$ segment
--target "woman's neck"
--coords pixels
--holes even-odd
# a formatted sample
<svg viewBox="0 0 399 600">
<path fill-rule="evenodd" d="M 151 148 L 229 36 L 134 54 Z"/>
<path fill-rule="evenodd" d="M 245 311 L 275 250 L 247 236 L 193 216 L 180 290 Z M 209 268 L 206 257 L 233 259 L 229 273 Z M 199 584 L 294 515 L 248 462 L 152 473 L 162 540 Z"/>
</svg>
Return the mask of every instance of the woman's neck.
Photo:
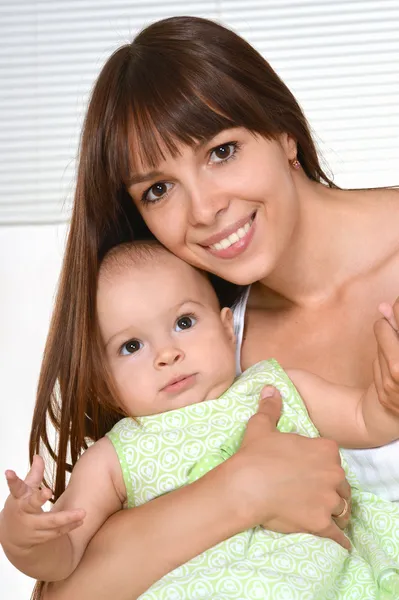
<svg viewBox="0 0 399 600">
<path fill-rule="evenodd" d="M 277 268 L 257 286 L 258 292 L 278 297 L 298 306 L 315 306 L 320 305 L 335 297 L 359 277 L 369 273 L 381 263 L 394 248 L 398 251 L 399 239 L 397 235 L 399 220 L 399 192 L 384 190 L 354 191 L 331 189 L 315 183 L 302 176 L 298 180 L 299 216 L 284 254 L 280 258 Z M 398 224 L 393 223 L 394 212 L 398 213 Z"/>
</svg>

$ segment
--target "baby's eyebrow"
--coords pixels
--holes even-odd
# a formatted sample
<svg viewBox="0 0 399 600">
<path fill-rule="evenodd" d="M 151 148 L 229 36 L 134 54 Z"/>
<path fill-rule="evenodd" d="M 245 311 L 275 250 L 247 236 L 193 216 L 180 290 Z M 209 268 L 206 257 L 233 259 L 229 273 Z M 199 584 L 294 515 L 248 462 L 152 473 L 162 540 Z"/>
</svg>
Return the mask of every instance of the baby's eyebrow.
<svg viewBox="0 0 399 600">
<path fill-rule="evenodd" d="M 175 307 L 175 309 L 179 309 L 180 308 L 186 304 L 195 304 L 199 306 L 204 307 L 204 304 L 196 300 L 190 299 L 186 299 L 181 302 L 178 303 Z"/>
<path fill-rule="evenodd" d="M 118 338 L 124 339 L 125 341 L 131 339 L 135 339 L 135 335 L 132 332 L 132 328 L 130 325 L 122 329 L 117 331 L 112 334 L 104 344 L 104 347 L 107 348 L 109 344 L 113 341 Z"/>
</svg>

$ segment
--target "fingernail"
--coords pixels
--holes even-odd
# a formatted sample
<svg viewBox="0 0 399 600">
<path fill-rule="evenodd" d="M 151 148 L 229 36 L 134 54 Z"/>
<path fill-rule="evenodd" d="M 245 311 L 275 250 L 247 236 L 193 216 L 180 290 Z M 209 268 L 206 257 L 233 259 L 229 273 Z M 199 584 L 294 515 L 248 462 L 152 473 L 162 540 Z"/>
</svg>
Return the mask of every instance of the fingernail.
<svg viewBox="0 0 399 600">
<path fill-rule="evenodd" d="M 263 389 L 261 393 L 261 398 L 264 399 L 269 398 L 273 396 L 275 392 L 275 389 L 272 387 L 267 387 Z"/>
</svg>

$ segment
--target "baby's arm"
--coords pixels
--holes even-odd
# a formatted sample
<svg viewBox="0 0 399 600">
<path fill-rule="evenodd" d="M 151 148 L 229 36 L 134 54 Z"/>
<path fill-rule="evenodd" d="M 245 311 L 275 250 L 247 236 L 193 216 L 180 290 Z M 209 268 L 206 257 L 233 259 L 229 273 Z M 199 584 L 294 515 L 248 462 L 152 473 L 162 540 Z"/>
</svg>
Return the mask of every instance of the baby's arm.
<svg viewBox="0 0 399 600">
<path fill-rule="evenodd" d="M 57 581 L 68 577 L 79 563 L 90 540 L 110 515 L 121 509 L 124 501 L 124 489 L 121 471 L 115 451 L 107 438 L 103 438 L 91 446 L 81 457 L 74 468 L 68 487 L 49 512 L 44 512 L 41 507 L 49 497 L 49 493 L 38 490 L 43 476 L 43 460 L 35 456 L 33 467 L 24 483 L 12 472 L 8 472 L 8 480 L 11 493 L 0 516 L 0 541 L 9 560 L 21 571 L 33 578 L 46 581 Z"/>
<path fill-rule="evenodd" d="M 399 438 L 399 417 L 382 406 L 379 401 L 375 385 L 371 385 L 366 391 L 346 386 L 333 384 L 309 372 L 298 370 L 288 370 L 288 374 L 304 400 L 311 419 L 315 424 L 322 436 L 335 440 L 340 446 L 350 448 L 364 448 L 381 446 Z"/>
<path fill-rule="evenodd" d="M 383 371 L 387 369 L 385 357 L 381 360 L 378 336 L 378 357 L 374 363 L 374 382 L 367 390 L 363 390 L 330 383 L 315 375 L 304 371 L 290 371 L 289 375 L 303 397 L 311 417 L 322 436 L 335 440 L 340 446 L 349 448 L 378 447 L 399 438 L 399 413 L 389 409 L 397 405 L 398 393 L 398 387 L 392 379 L 383 377 Z M 380 312 L 391 327 L 390 333 L 396 345 L 399 328 L 392 306 L 383 302 L 379 307 Z"/>
</svg>

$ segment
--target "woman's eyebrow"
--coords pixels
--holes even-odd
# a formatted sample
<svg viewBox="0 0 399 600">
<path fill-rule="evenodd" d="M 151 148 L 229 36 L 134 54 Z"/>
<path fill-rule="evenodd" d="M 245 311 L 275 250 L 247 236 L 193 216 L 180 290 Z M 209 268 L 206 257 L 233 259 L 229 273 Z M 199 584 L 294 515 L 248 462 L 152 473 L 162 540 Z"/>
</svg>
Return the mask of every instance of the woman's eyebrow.
<svg viewBox="0 0 399 600">
<path fill-rule="evenodd" d="M 146 173 L 138 173 L 132 174 L 129 178 L 127 182 L 127 187 L 162 177 L 163 173 L 159 171 L 154 170 Z M 192 147 L 195 153 L 198 153 L 204 147 L 212 142 L 215 138 L 219 136 L 221 132 L 215 134 L 195 142 Z"/>
<path fill-rule="evenodd" d="M 143 173 L 138 173 L 132 174 L 129 178 L 127 182 L 127 187 L 140 183 L 162 177 L 162 173 L 159 171 L 149 171 L 151 172 Z"/>
</svg>

